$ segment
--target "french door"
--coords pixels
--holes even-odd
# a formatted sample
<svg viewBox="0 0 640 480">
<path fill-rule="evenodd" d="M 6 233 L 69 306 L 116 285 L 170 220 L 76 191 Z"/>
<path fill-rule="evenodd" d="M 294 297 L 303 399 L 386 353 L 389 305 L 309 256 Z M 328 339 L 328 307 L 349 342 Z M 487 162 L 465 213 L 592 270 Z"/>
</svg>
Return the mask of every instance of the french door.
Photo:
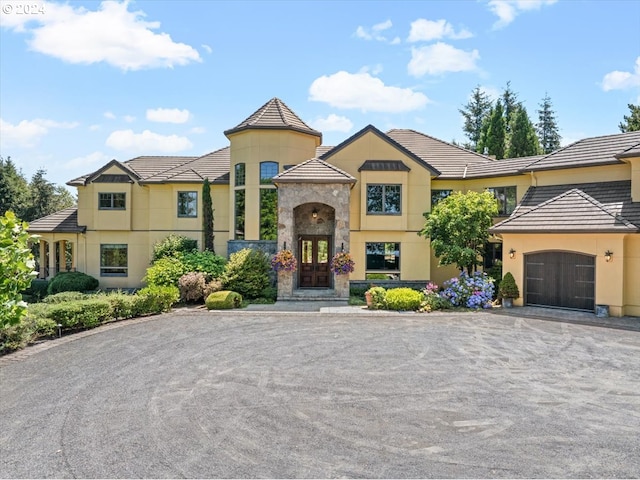
<svg viewBox="0 0 640 480">
<path fill-rule="evenodd" d="M 299 272 L 299 288 L 326 288 L 330 287 L 331 276 L 329 266 L 329 254 L 331 247 L 330 236 L 307 235 L 309 236 L 302 236 L 299 241 L 299 263 L 300 267 Z"/>
</svg>

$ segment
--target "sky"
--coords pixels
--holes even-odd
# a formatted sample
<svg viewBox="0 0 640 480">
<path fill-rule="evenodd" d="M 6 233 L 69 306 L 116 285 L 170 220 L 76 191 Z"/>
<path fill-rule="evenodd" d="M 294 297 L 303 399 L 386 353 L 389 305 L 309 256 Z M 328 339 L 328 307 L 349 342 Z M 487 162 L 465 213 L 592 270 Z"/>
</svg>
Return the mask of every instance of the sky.
<svg viewBox="0 0 640 480">
<path fill-rule="evenodd" d="M 477 86 L 495 100 L 509 84 L 536 124 L 542 98 L 549 96 L 564 145 L 588 137 L 620 133 L 618 125 L 629 112 L 628 104 L 640 105 L 640 0 L 582 1 L 578 0 L 338 1 L 198 1 L 180 0 L 80 1 L 0 0 L 0 156 L 10 157 L 28 179 L 41 168 L 49 181 L 61 185 L 77 177 L 94 171 L 113 159 L 124 161 L 142 155 L 199 156 L 229 145 L 223 131 L 236 126 L 274 96 L 280 98 L 306 123 L 323 133 L 323 145 L 336 145 L 371 123 L 382 131 L 407 127 L 446 141 L 466 142 L 460 112 Z"/>
</svg>

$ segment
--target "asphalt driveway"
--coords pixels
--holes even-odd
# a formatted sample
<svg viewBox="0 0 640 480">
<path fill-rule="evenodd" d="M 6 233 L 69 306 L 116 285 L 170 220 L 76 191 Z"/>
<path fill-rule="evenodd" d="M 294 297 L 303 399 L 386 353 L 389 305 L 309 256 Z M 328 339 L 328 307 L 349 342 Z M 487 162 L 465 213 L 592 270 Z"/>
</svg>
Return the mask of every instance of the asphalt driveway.
<svg viewBox="0 0 640 480">
<path fill-rule="evenodd" d="M 640 333 L 588 326 L 479 313 L 444 315 L 344 315 L 320 313 L 213 313 L 183 310 L 153 318 L 101 329 L 0 363 L 0 477 L 5 478 L 212 478 L 258 477 L 263 478 L 552 477 L 640 477 Z"/>
</svg>

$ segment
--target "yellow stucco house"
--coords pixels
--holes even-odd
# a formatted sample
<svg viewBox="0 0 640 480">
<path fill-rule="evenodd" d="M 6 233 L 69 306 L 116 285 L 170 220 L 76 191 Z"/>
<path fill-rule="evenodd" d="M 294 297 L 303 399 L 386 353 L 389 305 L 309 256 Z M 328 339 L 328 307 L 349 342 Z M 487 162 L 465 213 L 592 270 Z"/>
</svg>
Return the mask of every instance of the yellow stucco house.
<svg viewBox="0 0 640 480">
<path fill-rule="evenodd" d="M 102 288 L 138 288 L 152 257 L 153 244 L 174 232 L 203 242 L 201 185 L 206 177 L 211 183 L 216 254 L 227 255 L 247 246 L 273 252 L 284 247 L 293 250 L 300 264 L 297 274 L 279 278 L 278 298 L 346 298 L 350 281 L 364 284 L 386 282 L 422 286 L 429 280 L 440 283 L 458 273 L 453 267 L 440 267 L 426 240 L 416 234 L 424 225 L 423 213 L 451 192 L 490 189 L 499 201 L 500 217 L 496 218 L 485 260 L 487 266 L 501 259 L 504 272 L 512 271 L 522 295 L 515 303 L 594 311 L 598 305 L 607 305 L 611 314 L 640 316 L 640 131 L 581 140 L 548 155 L 497 161 L 413 130 L 397 129 L 383 132 L 370 125 L 334 147 L 322 146 L 322 134 L 309 126 L 278 98 L 272 99 L 235 127 L 225 131 L 229 146 L 200 157 L 139 157 L 123 162 L 113 160 L 96 171 L 67 182 L 78 189 L 78 205 L 32 222 L 29 231 L 40 234 L 40 277 L 50 277 L 60 270 L 76 269 L 98 278 Z M 338 251 L 350 251 L 355 261 L 355 270 L 349 277 L 333 275 L 327 268 L 329 259 Z"/>
</svg>

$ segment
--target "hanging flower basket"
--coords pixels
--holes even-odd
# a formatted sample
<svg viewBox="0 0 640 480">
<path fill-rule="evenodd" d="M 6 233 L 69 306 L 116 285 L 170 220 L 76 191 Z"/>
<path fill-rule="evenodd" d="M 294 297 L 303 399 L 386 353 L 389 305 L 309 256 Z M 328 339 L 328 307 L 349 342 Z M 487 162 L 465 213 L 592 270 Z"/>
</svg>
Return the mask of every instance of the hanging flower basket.
<svg viewBox="0 0 640 480">
<path fill-rule="evenodd" d="M 272 269 L 278 272 L 284 271 L 291 272 L 295 272 L 297 269 L 297 261 L 292 251 L 287 249 L 284 249 L 277 252 L 273 257 L 271 261 Z"/>
<path fill-rule="evenodd" d="M 355 263 L 348 252 L 338 252 L 332 259 L 330 263 L 330 269 L 334 274 L 339 275 L 346 275 L 354 271 Z"/>
</svg>

